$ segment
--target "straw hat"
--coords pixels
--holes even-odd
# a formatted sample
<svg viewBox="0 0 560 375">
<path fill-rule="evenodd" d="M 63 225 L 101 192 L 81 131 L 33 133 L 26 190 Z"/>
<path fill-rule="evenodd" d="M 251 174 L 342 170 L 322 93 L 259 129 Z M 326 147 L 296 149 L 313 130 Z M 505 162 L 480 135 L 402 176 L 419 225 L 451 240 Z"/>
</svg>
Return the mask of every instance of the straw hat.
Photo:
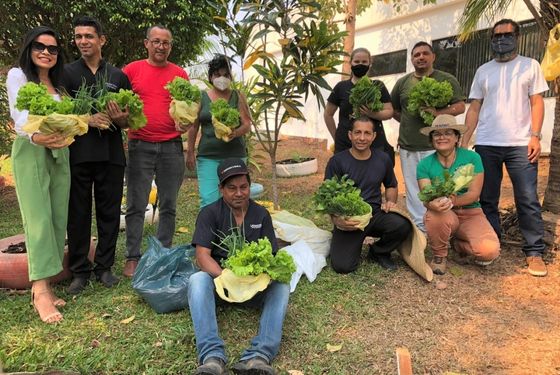
<svg viewBox="0 0 560 375">
<path fill-rule="evenodd" d="M 397 208 L 391 208 L 391 212 L 399 214 L 410 222 L 413 229 L 407 237 L 401 244 L 398 249 L 399 252 L 404 261 L 420 276 L 429 282 L 433 280 L 433 272 L 430 266 L 426 262 L 424 253 L 427 246 L 427 240 L 423 232 L 419 230 L 417 226 L 412 221 L 407 213 Z"/>
<path fill-rule="evenodd" d="M 438 130 L 451 129 L 458 130 L 462 135 L 466 130 L 466 126 L 463 124 L 457 124 L 455 117 L 451 115 L 446 114 L 442 114 L 437 116 L 434 120 L 431 126 L 424 127 L 419 130 L 424 135 L 429 136 L 430 132 Z"/>
</svg>

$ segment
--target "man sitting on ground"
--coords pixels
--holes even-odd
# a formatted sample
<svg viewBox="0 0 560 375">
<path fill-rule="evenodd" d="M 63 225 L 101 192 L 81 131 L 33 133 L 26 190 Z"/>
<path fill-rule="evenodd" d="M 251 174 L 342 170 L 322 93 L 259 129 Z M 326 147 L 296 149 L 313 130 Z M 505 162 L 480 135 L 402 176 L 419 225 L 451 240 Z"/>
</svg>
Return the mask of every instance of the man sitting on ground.
<svg viewBox="0 0 560 375">
<path fill-rule="evenodd" d="M 219 336 L 216 315 L 216 294 L 213 279 L 222 273 L 221 261 L 229 255 L 215 244 L 220 243 L 219 234 L 227 235 L 238 229 L 244 236 L 246 241 L 250 242 L 267 237 L 272 244 L 273 252 L 277 252 L 277 245 L 270 215 L 267 210 L 250 199 L 250 177 L 246 166 L 241 159 L 231 158 L 225 160 L 218 166 L 219 188 L 222 198 L 202 209 L 198 215 L 192 242 L 196 249 L 196 261 L 201 270 L 190 277 L 188 300 L 195 333 L 198 356 L 200 365 L 195 374 L 219 375 L 227 373 L 226 366 L 227 361 L 224 342 Z M 251 342 L 251 346 L 244 351 L 239 362 L 232 367 L 235 374 L 276 374 L 270 364 L 279 351 L 281 340 L 283 323 L 289 299 L 289 284 L 273 281 L 270 285 L 247 302 L 250 306 L 263 306 L 258 334 Z"/>
<path fill-rule="evenodd" d="M 359 222 L 332 215 L 331 217 L 334 227 L 330 253 L 331 265 L 336 272 L 343 273 L 353 272 L 358 267 L 363 243 L 366 236 L 371 236 L 380 238 L 369 249 L 368 258 L 379 263 L 381 267 L 390 270 L 396 270 L 396 265 L 391 258 L 391 253 L 405 240 L 412 229 L 410 222 L 400 215 L 389 211 L 396 206 L 398 194 L 397 187 L 397 182 L 393 169 L 393 165 L 388 155 L 370 147 L 376 135 L 372 120 L 365 115 L 354 120 L 348 135 L 352 144 L 351 148 L 342 152 L 335 154 L 328 162 L 325 173 L 325 179 L 329 179 L 335 176 L 339 178 L 346 175 L 355 182 L 355 186 L 361 190 L 361 197 L 372 206 L 372 218 L 363 231 L 355 227 Z M 382 204 L 381 183 L 385 188 L 385 196 L 386 202 Z"/>
</svg>

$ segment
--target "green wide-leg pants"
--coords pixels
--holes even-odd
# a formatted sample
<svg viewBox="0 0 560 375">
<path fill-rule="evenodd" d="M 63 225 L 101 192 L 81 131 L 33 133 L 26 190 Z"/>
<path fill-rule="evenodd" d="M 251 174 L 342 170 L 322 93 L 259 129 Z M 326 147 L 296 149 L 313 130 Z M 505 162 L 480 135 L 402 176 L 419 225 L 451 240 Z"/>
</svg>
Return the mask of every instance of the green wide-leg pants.
<svg viewBox="0 0 560 375">
<path fill-rule="evenodd" d="M 26 245 L 28 255 L 29 279 L 33 281 L 51 277 L 62 271 L 68 210 L 70 183 L 69 148 L 54 150 L 31 144 L 27 138 L 17 136 L 12 147 L 12 155 L 13 171 L 16 184 L 16 191 L 24 226 Z"/>
</svg>

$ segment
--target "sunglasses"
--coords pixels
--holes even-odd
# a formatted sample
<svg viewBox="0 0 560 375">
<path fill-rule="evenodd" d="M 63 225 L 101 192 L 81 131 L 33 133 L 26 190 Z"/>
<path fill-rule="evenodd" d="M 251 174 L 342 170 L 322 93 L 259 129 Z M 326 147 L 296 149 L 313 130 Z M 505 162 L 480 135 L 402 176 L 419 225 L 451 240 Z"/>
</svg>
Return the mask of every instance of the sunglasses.
<svg viewBox="0 0 560 375">
<path fill-rule="evenodd" d="M 60 49 L 58 46 L 54 45 L 46 45 L 40 42 L 33 41 L 31 44 L 31 49 L 40 52 L 44 52 L 45 48 L 49 54 L 54 55 L 58 55 Z"/>
</svg>

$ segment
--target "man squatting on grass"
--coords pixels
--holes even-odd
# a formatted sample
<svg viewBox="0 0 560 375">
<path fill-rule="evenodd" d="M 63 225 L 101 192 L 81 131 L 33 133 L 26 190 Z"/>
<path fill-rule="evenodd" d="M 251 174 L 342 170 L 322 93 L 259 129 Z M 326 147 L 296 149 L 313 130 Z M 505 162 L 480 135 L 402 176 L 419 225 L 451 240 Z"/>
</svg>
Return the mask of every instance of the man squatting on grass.
<svg viewBox="0 0 560 375">
<path fill-rule="evenodd" d="M 352 123 L 348 136 L 352 144 L 350 149 L 335 154 L 328 162 L 325 173 L 325 179 L 347 175 L 361 191 L 362 198 L 372 206 L 372 218 L 363 231 L 356 228 L 358 222 L 331 215 L 334 226 L 330 252 L 331 264 L 335 271 L 341 273 L 348 273 L 356 270 L 359 264 L 362 245 L 366 235 L 381 238 L 370 246 L 368 258 L 377 262 L 385 269 L 396 270 L 396 265 L 391 258 L 391 252 L 395 249 L 405 240 L 412 229 L 410 222 L 400 215 L 388 211 L 395 206 L 398 197 L 397 182 L 390 157 L 384 152 L 370 147 L 376 135 L 372 120 L 366 116 L 361 116 Z M 385 196 L 386 202 L 382 204 L 381 183 L 385 188 Z"/>
<path fill-rule="evenodd" d="M 269 239 L 274 253 L 278 250 L 271 217 L 267 210 L 250 199 L 250 177 L 245 163 L 239 158 L 228 158 L 218 165 L 219 188 L 222 198 L 202 208 L 197 218 L 192 243 L 196 248 L 196 261 L 201 270 L 189 278 L 188 302 L 195 333 L 198 356 L 200 365 L 195 374 L 203 374 L 218 375 L 227 373 L 225 365 L 227 361 L 224 342 L 219 336 L 216 315 L 216 301 L 225 303 L 217 297 L 213 280 L 222 273 L 221 262 L 229 254 L 214 244 L 221 242 L 218 233 L 227 235 L 238 229 L 249 243 L 265 237 Z M 262 312 L 258 334 L 253 339 L 249 348 L 244 351 L 239 362 L 232 367 L 235 374 L 256 374 L 271 375 L 275 373 L 270 364 L 278 353 L 281 341 L 283 324 L 289 297 L 289 284 L 272 281 L 267 288 L 245 303 L 249 306 L 262 306 Z"/>
<path fill-rule="evenodd" d="M 477 129 L 475 150 L 481 157 L 485 172 L 485 177 L 479 201 L 485 214 L 499 238 L 501 233 L 498 205 L 504 164 L 511 179 L 520 230 L 524 238 L 523 251 L 525 255 L 529 273 L 534 276 L 546 276 L 547 269 L 542 257 L 545 250 L 544 235 L 544 227 L 537 190 L 538 160 L 541 150 L 540 140 L 544 114 L 544 103 L 542 94 L 549 89 L 539 63 L 535 60 L 517 54 L 517 42 L 519 35 L 519 25 L 511 19 L 502 19 L 495 24 L 492 30 L 491 44 L 494 55 L 494 59 L 479 67 L 475 74 L 469 96 L 472 101 L 465 119 L 467 129 L 460 145 L 467 148 L 473 132 Z"/>
</svg>

